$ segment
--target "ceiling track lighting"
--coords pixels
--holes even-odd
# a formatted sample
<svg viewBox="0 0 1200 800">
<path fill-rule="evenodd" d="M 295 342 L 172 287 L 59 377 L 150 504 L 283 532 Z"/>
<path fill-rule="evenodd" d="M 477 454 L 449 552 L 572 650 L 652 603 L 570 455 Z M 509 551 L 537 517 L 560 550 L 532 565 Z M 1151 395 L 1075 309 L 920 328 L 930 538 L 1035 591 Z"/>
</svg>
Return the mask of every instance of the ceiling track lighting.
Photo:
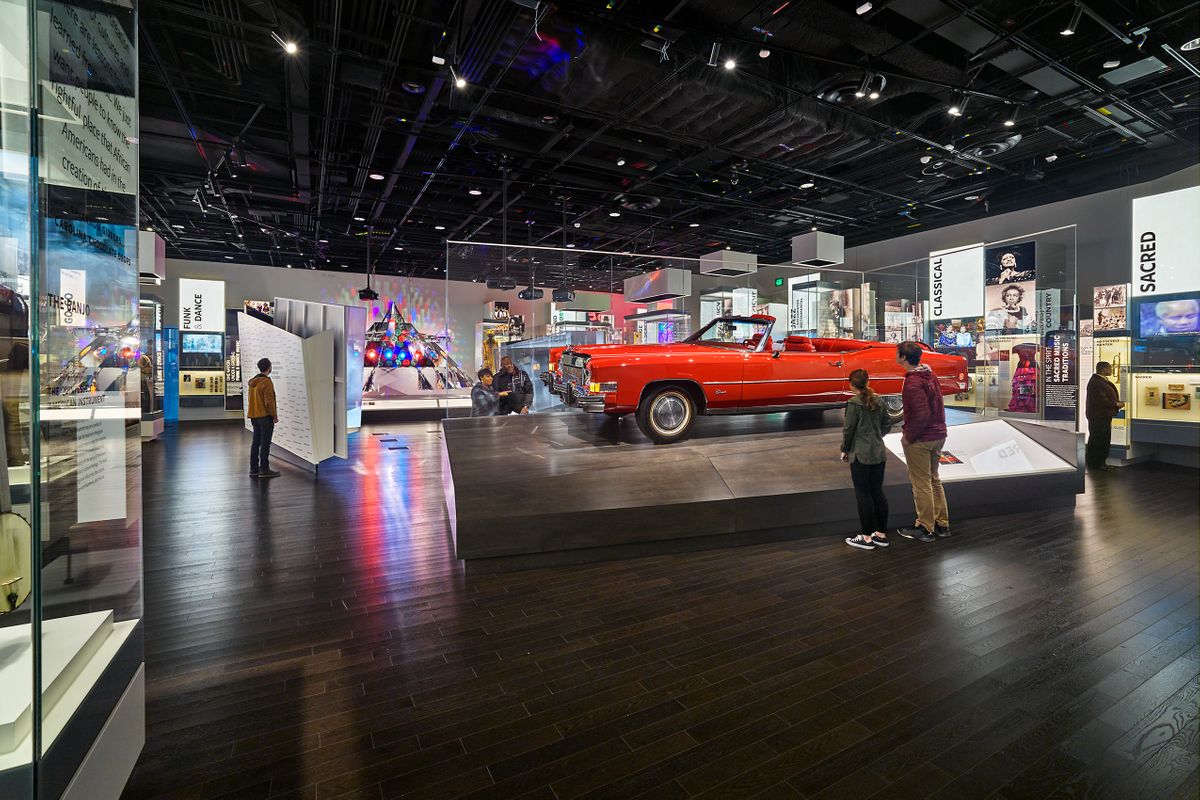
<svg viewBox="0 0 1200 800">
<path fill-rule="evenodd" d="M 1060 31 L 1060 35 L 1065 36 L 1071 36 L 1075 34 L 1083 13 L 1083 8 L 1081 4 L 1076 4 L 1073 11 L 1070 21 L 1066 27 Z"/>
<path fill-rule="evenodd" d="M 289 40 L 285 40 L 274 31 L 270 31 L 271 38 L 289 55 L 294 55 L 298 53 L 298 46 L 296 43 Z"/>
<path fill-rule="evenodd" d="M 1178 62 L 1182 66 L 1196 77 L 1200 77 L 1200 68 L 1193 64 L 1178 51 L 1174 48 L 1167 44 L 1161 44 L 1162 51 Z"/>
</svg>

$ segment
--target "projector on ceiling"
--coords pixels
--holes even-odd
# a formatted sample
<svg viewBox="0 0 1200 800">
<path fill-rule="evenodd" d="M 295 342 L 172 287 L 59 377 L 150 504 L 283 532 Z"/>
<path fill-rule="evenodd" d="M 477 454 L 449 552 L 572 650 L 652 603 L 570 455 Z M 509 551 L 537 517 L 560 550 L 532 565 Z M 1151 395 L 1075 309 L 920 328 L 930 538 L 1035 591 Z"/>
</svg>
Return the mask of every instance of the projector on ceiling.
<svg viewBox="0 0 1200 800">
<path fill-rule="evenodd" d="M 486 284 L 487 289 L 508 291 L 516 288 L 516 283 L 515 279 L 506 276 L 487 279 Z"/>
<path fill-rule="evenodd" d="M 358 295 L 359 299 L 363 301 L 373 301 L 379 299 L 379 293 L 371 288 L 367 287 L 359 290 Z"/>
<path fill-rule="evenodd" d="M 573 302 L 576 296 L 573 290 L 566 288 L 553 289 L 552 298 L 554 302 L 559 303 Z"/>
<path fill-rule="evenodd" d="M 544 290 L 530 286 L 518 293 L 519 299 L 529 301 L 542 299 L 544 296 Z"/>
</svg>

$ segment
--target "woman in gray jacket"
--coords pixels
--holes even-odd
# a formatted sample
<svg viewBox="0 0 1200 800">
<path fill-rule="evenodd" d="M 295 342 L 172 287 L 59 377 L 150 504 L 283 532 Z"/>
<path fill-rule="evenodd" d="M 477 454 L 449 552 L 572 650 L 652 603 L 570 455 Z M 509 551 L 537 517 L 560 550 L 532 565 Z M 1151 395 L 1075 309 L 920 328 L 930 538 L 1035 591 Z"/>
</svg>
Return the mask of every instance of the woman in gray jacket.
<svg viewBox="0 0 1200 800">
<path fill-rule="evenodd" d="M 861 534 L 844 540 L 850 546 L 868 550 L 887 546 L 888 503 L 883 491 L 886 452 L 883 437 L 891 428 L 891 419 L 885 404 L 869 386 L 869 376 L 866 370 L 858 369 L 850 372 L 849 381 L 856 394 L 847 402 L 841 449 L 841 461 L 850 463 L 851 475 L 855 490 L 861 526 Z"/>
</svg>

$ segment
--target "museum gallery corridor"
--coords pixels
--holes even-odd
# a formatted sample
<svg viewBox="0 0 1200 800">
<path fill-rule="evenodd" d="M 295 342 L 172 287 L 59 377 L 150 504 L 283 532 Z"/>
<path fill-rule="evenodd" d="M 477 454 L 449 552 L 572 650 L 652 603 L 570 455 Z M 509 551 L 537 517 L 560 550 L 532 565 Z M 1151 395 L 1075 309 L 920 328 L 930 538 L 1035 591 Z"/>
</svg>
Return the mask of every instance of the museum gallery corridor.
<svg viewBox="0 0 1200 800">
<path fill-rule="evenodd" d="M 553 798 L 814 797 L 1188 798 L 1197 792 L 1200 672 L 1196 472 L 1148 465 L 1091 478 L 1075 512 L 1039 512 L 1037 497 L 1013 497 L 1022 513 L 964 524 L 950 540 L 926 546 L 897 538 L 887 551 L 851 551 L 839 536 L 571 567 L 467 577 L 452 556 L 441 488 L 441 454 L 435 422 L 370 425 L 352 439 L 351 460 L 323 467 L 318 481 L 288 468 L 274 481 L 250 481 L 244 463 L 249 436 L 234 424 L 191 425 L 143 448 L 148 741 L 125 798 Z"/>
</svg>

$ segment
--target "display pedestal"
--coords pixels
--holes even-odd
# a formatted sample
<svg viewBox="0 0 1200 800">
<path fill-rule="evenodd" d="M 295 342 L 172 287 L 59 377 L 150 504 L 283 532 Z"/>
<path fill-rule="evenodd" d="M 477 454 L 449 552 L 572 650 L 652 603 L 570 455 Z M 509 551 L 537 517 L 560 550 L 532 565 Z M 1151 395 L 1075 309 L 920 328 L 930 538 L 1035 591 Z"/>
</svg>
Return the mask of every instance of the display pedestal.
<svg viewBox="0 0 1200 800">
<path fill-rule="evenodd" d="M 157 439 L 163 432 L 165 427 L 163 411 L 159 410 L 143 416 L 140 423 L 140 435 L 143 442 L 150 441 Z"/>
<path fill-rule="evenodd" d="M 569 412 L 504 417 L 443 420 L 444 480 L 456 555 L 473 571 L 607 559 L 809 536 L 854 533 L 859 525 L 849 468 L 839 462 L 841 414 L 699 418 L 692 439 L 676 445 L 654 446 L 638 432 L 632 420 Z M 1013 440 L 1037 470 L 1029 474 L 976 467 L 976 474 L 955 476 L 945 482 L 954 524 L 976 517 L 1028 509 L 1018 498 L 1037 496 L 1039 507 L 1072 507 L 1083 486 L 1079 434 L 1014 421 L 992 420 L 951 427 L 947 449 L 986 454 L 976 465 L 990 464 L 988 452 Z M 894 527 L 912 524 L 914 511 L 904 463 L 890 454 L 885 482 Z"/>
</svg>

